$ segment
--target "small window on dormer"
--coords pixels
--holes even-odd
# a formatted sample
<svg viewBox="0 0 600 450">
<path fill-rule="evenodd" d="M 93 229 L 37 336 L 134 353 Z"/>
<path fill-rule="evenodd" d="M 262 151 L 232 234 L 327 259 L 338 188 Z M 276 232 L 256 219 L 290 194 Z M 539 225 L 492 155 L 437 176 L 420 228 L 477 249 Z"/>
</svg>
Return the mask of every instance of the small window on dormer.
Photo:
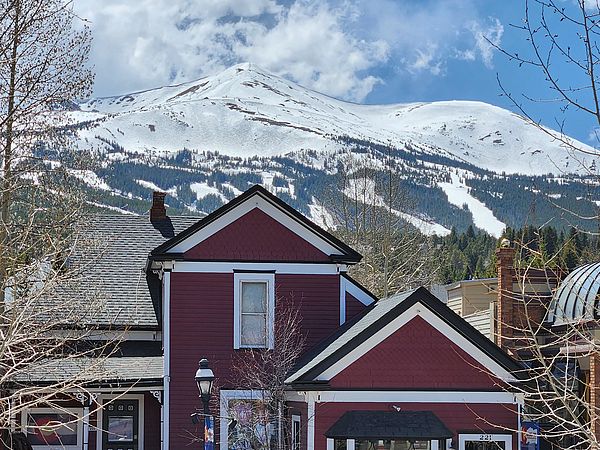
<svg viewBox="0 0 600 450">
<path fill-rule="evenodd" d="M 236 273 L 234 277 L 234 348 L 273 348 L 274 298 L 274 274 Z"/>
</svg>

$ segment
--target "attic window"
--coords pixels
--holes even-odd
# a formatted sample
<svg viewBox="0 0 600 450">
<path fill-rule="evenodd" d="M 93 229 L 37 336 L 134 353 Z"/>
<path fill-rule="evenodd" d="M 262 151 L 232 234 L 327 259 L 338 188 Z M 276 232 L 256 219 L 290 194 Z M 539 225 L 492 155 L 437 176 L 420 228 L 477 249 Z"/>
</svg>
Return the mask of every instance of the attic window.
<svg viewBox="0 0 600 450">
<path fill-rule="evenodd" d="M 274 320 L 274 274 L 240 273 L 235 273 L 234 278 L 234 348 L 273 348 Z"/>
</svg>

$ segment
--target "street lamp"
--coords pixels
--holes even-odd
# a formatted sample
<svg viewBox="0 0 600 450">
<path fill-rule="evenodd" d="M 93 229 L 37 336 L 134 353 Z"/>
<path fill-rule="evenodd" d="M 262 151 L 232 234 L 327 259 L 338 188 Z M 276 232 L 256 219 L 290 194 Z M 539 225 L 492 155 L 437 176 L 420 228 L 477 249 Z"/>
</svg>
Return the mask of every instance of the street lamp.
<svg viewBox="0 0 600 450">
<path fill-rule="evenodd" d="M 196 373 L 195 378 L 203 405 L 204 409 L 204 414 L 207 415 L 209 414 L 209 404 L 214 378 L 215 378 L 213 372 L 209 367 L 208 360 L 204 358 L 199 361 L 199 368 Z"/>
</svg>

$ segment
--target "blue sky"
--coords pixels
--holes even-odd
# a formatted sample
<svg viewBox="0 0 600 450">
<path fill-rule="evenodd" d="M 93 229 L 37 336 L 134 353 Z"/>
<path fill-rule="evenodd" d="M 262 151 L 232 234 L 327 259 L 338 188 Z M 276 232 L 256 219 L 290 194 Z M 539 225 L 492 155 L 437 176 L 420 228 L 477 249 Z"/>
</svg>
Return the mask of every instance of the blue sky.
<svg viewBox="0 0 600 450">
<path fill-rule="evenodd" d="M 486 38 L 505 48 L 524 54 L 530 49 L 521 32 L 510 25 L 521 23 L 524 13 L 524 0 L 161 0 L 76 0 L 76 11 L 90 22 L 94 38 L 91 58 L 97 72 L 95 95 L 112 95 L 190 80 L 215 73 L 235 63 L 249 61 L 314 89 L 342 99 L 364 103 L 388 103 L 445 100 L 477 100 L 516 110 L 508 99 L 501 97 L 496 77 L 520 100 L 522 93 L 545 99 L 552 97 L 539 73 L 517 65 L 491 47 Z M 551 128 L 559 128 L 555 121 L 563 119 L 557 102 L 531 103 L 525 102 L 533 117 Z M 595 124 L 583 115 L 569 113 L 564 131 L 587 143 Z M 564 66 L 564 79 L 575 79 L 568 66 Z M 559 0 L 568 8 L 574 5 L 573 0 Z"/>
</svg>

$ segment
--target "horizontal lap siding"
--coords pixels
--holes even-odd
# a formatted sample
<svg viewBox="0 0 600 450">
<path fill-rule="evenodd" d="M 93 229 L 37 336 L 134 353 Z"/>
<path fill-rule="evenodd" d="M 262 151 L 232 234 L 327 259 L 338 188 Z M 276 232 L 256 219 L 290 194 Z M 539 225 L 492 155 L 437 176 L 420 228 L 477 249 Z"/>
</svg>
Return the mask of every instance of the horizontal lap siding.
<svg viewBox="0 0 600 450">
<path fill-rule="evenodd" d="M 292 430 L 291 415 L 300 415 L 301 441 L 300 449 L 307 449 L 307 435 L 308 411 L 307 404 L 303 402 L 286 402 L 289 409 L 289 432 L 291 433 Z"/>
<path fill-rule="evenodd" d="M 337 388 L 383 388 L 406 389 L 493 389 L 500 390 L 500 381 L 492 376 L 481 364 L 423 319 L 417 316 L 331 379 L 331 386 Z"/>
<path fill-rule="evenodd" d="M 363 311 L 366 307 L 364 304 L 351 295 L 352 294 L 346 293 L 346 319 L 347 321 L 351 319 L 355 316 Z"/>
<path fill-rule="evenodd" d="M 310 348 L 334 332 L 339 326 L 339 293 L 340 283 L 339 275 L 276 275 L 276 297 L 278 301 L 293 301 L 300 309 L 301 328 L 305 336 L 305 350 Z"/>
<path fill-rule="evenodd" d="M 190 418 L 191 413 L 201 406 L 194 378 L 200 358 L 207 358 L 215 373 L 215 385 L 222 385 L 229 377 L 231 358 L 233 354 L 233 274 L 179 273 L 174 272 L 171 276 L 171 296 L 170 389 L 170 449 L 185 449 L 192 443 L 191 438 L 197 432 L 192 425 Z"/>
<path fill-rule="evenodd" d="M 186 252 L 184 256 L 187 259 L 241 260 L 254 261 L 303 261 L 326 262 L 331 261 L 327 255 L 308 242 L 259 209 L 255 208 L 238 219 L 220 230 L 202 242 Z"/>
<path fill-rule="evenodd" d="M 512 432 L 507 430 L 516 430 L 518 425 L 518 418 L 515 405 L 507 404 L 475 404 L 453 403 L 318 403 L 316 407 L 315 440 L 315 450 L 326 450 L 326 442 L 325 433 L 346 411 L 357 410 L 374 410 L 393 411 L 395 406 L 399 407 L 404 411 L 432 411 L 446 426 L 454 435 L 455 448 L 458 448 L 457 433 L 466 433 L 493 432 L 505 434 Z M 516 439 L 513 437 L 513 450 L 516 450 Z"/>
<path fill-rule="evenodd" d="M 191 436 L 197 433 L 190 420 L 190 413 L 201 406 L 194 378 L 199 359 L 204 357 L 208 359 L 216 377 L 215 385 L 224 389 L 236 389 L 245 388 L 232 379 L 232 359 L 244 350 L 233 350 L 233 273 L 183 273 L 173 272 L 171 276 L 171 334 L 170 357 L 171 370 L 170 393 L 170 448 L 186 448 L 191 442 Z M 305 349 L 310 348 L 336 330 L 339 325 L 339 275 L 275 275 L 276 302 L 291 301 L 300 308 L 301 329 L 306 337 Z M 218 413 L 218 402 L 212 406 L 212 413 Z M 214 436 L 219 437 L 218 426 Z"/>
<path fill-rule="evenodd" d="M 161 407 L 159 401 L 150 393 L 146 392 L 144 395 L 144 450 L 161 450 Z"/>
</svg>

